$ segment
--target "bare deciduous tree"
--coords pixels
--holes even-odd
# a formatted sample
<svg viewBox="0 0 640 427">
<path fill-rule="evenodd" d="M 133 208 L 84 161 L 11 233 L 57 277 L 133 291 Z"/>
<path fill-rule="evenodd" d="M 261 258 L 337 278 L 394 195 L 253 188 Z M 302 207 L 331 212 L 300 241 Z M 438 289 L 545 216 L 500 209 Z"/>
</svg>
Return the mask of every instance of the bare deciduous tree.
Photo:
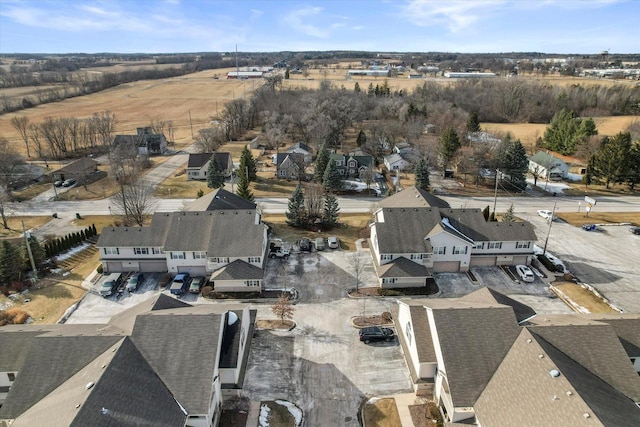
<svg viewBox="0 0 640 427">
<path fill-rule="evenodd" d="M 226 142 L 225 134 L 222 128 L 216 127 L 215 128 L 211 127 L 212 128 L 208 128 L 200 129 L 198 132 L 195 143 L 197 151 L 204 153 L 208 153 L 216 151 L 222 143 Z"/>
<path fill-rule="evenodd" d="M 366 262 L 364 254 L 360 251 L 356 251 L 350 258 L 348 262 L 349 272 L 353 274 L 355 281 L 356 289 L 356 293 L 360 292 L 359 291 L 359 287 L 362 282 L 362 278 L 366 268 Z"/>
<path fill-rule="evenodd" d="M 318 184 L 308 184 L 305 189 L 305 203 L 308 220 L 308 224 L 312 226 L 317 222 L 321 221 L 323 217 L 324 207 L 324 193 L 321 186 Z"/>
<path fill-rule="evenodd" d="M 155 208 L 156 202 L 153 196 L 153 187 L 149 184 L 141 180 L 136 181 L 136 182 L 121 186 L 121 191 L 114 197 L 113 202 L 115 206 L 116 213 L 121 214 L 128 223 L 135 223 L 142 227 L 146 216 L 151 214 Z"/>
<path fill-rule="evenodd" d="M 288 320 L 292 318 L 295 311 L 294 307 L 286 294 L 282 294 L 278 299 L 278 300 L 272 307 L 272 312 L 280 318 L 281 324 L 284 324 L 285 319 Z"/>
<path fill-rule="evenodd" d="M 25 145 L 27 154 L 27 157 L 31 157 L 30 155 L 29 138 L 28 132 L 29 126 L 29 120 L 27 116 L 14 116 L 11 120 L 12 126 L 17 130 Z"/>
</svg>

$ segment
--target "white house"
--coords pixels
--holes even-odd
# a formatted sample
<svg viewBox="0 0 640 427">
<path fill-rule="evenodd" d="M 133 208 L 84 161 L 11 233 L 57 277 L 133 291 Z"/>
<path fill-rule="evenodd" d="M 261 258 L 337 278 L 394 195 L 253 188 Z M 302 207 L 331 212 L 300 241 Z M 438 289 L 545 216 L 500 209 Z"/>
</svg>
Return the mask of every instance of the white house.
<svg viewBox="0 0 640 427">
<path fill-rule="evenodd" d="M 547 180 L 561 180 L 567 178 L 569 170 L 569 166 L 561 159 L 543 151 L 539 151 L 534 155 L 529 158 L 529 171 L 537 176 Z"/>
<path fill-rule="evenodd" d="M 634 363 L 640 353 L 640 316 L 636 314 L 594 315 L 537 315 L 527 306 L 488 288 L 484 288 L 460 298 L 454 299 L 409 299 L 400 301 L 397 319 L 398 334 L 417 394 L 432 396 L 441 408 L 446 422 L 505 427 L 513 426 L 564 425 L 596 425 L 603 426 L 636 425 L 640 422 L 640 378 Z"/>
<path fill-rule="evenodd" d="M 207 180 L 207 174 L 213 155 L 217 159 L 222 169 L 224 177 L 227 178 L 231 176 L 233 171 L 233 161 L 230 153 L 226 152 L 217 152 L 213 153 L 190 153 L 186 170 L 187 180 Z"/>
<path fill-rule="evenodd" d="M 102 230 L 97 246 L 100 252 L 100 258 L 105 272 L 139 271 L 146 272 L 168 272 L 174 274 L 187 272 L 194 276 L 210 276 L 215 289 L 222 288 L 226 290 L 243 291 L 261 290 L 267 247 L 267 228 L 254 204 L 220 189 L 197 200 L 183 212 L 155 212 L 149 227 L 106 227 Z M 218 271 L 222 269 L 225 273 L 222 277 Z"/>
<path fill-rule="evenodd" d="M 0 421 L 16 427 L 40 425 L 54 426 L 83 425 L 156 425 L 202 427 L 218 426 L 224 397 L 236 395 L 241 390 L 251 342 L 255 313 L 247 305 L 231 304 L 215 304 L 191 305 L 162 293 L 115 316 L 106 324 L 80 325 L 19 325 L 4 327 L 0 330 L 0 372 L 11 370 L 17 373 L 0 410 Z M 3 355 L 10 353 L 12 361 Z"/>
<path fill-rule="evenodd" d="M 470 267 L 479 266 L 529 264 L 533 256 L 533 248 L 536 238 L 532 226 L 526 222 L 486 222 L 480 209 L 456 209 L 446 208 L 446 202 L 416 187 L 411 187 L 379 203 L 380 208 L 375 211 L 370 226 L 370 246 L 381 287 L 424 286 L 427 278 L 436 272 L 448 272 L 467 271 Z"/>
<path fill-rule="evenodd" d="M 384 156 L 384 163 L 389 171 L 394 171 L 398 170 L 400 171 L 405 169 L 409 166 L 409 162 L 403 159 L 400 154 L 395 153 L 390 155 Z"/>
<path fill-rule="evenodd" d="M 286 153 L 298 153 L 303 155 L 304 162 L 308 164 L 313 161 L 313 149 L 305 143 L 299 142 L 292 145 L 285 150 Z"/>
</svg>

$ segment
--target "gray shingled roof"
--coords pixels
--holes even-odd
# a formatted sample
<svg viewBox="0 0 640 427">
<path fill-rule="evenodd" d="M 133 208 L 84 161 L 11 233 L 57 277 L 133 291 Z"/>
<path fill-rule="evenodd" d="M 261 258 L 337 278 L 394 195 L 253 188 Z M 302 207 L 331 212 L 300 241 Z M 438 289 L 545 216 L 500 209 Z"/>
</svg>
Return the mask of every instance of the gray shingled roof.
<svg viewBox="0 0 640 427">
<path fill-rule="evenodd" d="M 97 168 L 98 162 L 90 158 L 83 157 L 64 166 L 52 172 L 54 174 L 65 173 L 69 174 L 73 174 L 82 173 L 88 170 L 94 170 Z"/>
<path fill-rule="evenodd" d="M 432 300 L 424 304 L 432 308 L 432 313 L 438 334 L 442 357 L 454 406 L 461 407 L 473 407 L 476 401 L 507 353 L 520 330 L 511 307 L 484 305 L 455 301 L 439 302 Z"/>
<path fill-rule="evenodd" d="M 216 218 L 211 229 L 210 242 L 208 249 L 208 257 L 260 257 L 264 256 L 265 233 L 267 228 L 265 224 L 261 223 L 256 223 L 256 216 L 254 211 L 247 210 L 239 211 L 216 211 Z"/>
<path fill-rule="evenodd" d="M 378 277 L 418 277 L 422 276 L 427 277 L 431 276 L 430 272 L 425 266 L 409 260 L 403 257 L 399 257 L 385 264 L 378 266 Z"/>
<path fill-rule="evenodd" d="M 415 303 L 408 301 L 413 328 L 413 333 L 417 350 L 419 363 L 433 363 L 437 362 L 435 351 L 433 345 L 433 340 L 427 314 L 426 308 L 422 305 L 412 305 Z"/>
<path fill-rule="evenodd" d="M 129 338 L 127 337 L 118 349 L 116 354 L 80 408 L 71 425 L 75 426 L 140 425 L 166 426 L 167 427 L 184 425 L 186 416 L 170 392 Z M 103 413 L 102 407 L 106 409 L 107 413 Z"/>
<path fill-rule="evenodd" d="M 203 166 L 211 159 L 212 155 L 215 155 L 223 169 L 226 168 L 229 162 L 230 153 L 226 152 L 217 152 L 213 153 L 190 153 L 188 160 L 187 168 L 200 168 Z"/>
<path fill-rule="evenodd" d="M 640 401 L 640 378 L 636 373 L 629 361 L 628 356 L 612 326 L 595 321 L 590 324 L 572 325 L 556 325 L 529 326 L 529 330 L 539 336 L 591 372 L 634 401 Z"/>
<path fill-rule="evenodd" d="M 36 338 L 37 342 L 32 346 L 25 359 L 22 367 L 3 405 L 0 409 L 0 418 L 12 419 L 16 418 L 59 386 L 116 342 L 123 338 L 120 336 L 68 336 L 40 337 Z"/>
<path fill-rule="evenodd" d="M 619 314 L 613 315 L 595 314 L 591 314 L 586 316 L 591 319 L 606 323 L 613 327 L 629 357 L 640 357 L 640 315 L 636 314 Z"/>
<path fill-rule="evenodd" d="M 211 276 L 211 280 L 261 280 L 264 276 L 264 270 L 241 260 L 236 260 L 213 272 Z"/>
<path fill-rule="evenodd" d="M 503 294 L 489 287 L 483 287 L 462 297 L 459 300 L 481 303 L 496 303 L 508 306 L 512 308 L 518 322 L 522 322 L 524 320 L 536 315 L 536 312 L 530 307 Z"/>
<path fill-rule="evenodd" d="M 21 368 L 27 356 L 32 343 L 42 332 L 38 331 L 12 332 L 5 332 L 0 328 L 0 359 L 0 372 L 6 372 L 19 371 Z"/>
<path fill-rule="evenodd" d="M 256 204 L 223 189 L 217 189 L 187 204 L 183 210 L 186 211 L 198 211 L 233 210 L 256 209 L 257 205 Z"/>
<path fill-rule="evenodd" d="M 538 151 L 537 153 L 529 158 L 530 161 L 539 165 L 547 169 L 551 169 L 555 167 L 557 163 L 564 163 L 564 161 L 548 153 L 542 151 Z"/>
<path fill-rule="evenodd" d="M 164 314 L 173 310 L 161 310 L 149 314 L 138 316 L 131 337 L 133 342 L 178 402 L 191 414 L 207 414 L 212 395 L 212 380 L 216 363 L 221 322 L 221 314 L 186 314 L 176 315 Z"/>
<path fill-rule="evenodd" d="M 450 208 L 449 204 L 445 201 L 423 189 L 421 189 L 415 186 L 412 186 L 405 189 L 404 190 L 386 198 L 379 202 L 379 207 L 398 207 L 402 208 L 425 207 Z"/>
</svg>

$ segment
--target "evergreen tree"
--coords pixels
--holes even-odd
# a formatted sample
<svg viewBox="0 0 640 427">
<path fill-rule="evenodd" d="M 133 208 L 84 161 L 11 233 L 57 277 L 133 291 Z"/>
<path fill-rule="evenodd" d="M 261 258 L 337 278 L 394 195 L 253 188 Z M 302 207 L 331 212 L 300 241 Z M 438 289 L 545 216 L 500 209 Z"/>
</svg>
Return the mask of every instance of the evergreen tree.
<svg viewBox="0 0 640 427">
<path fill-rule="evenodd" d="M 249 149 L 245 146 L 241 154 L 240 162 L 239 166 L 238 175 L 243 175 L 248 178 L 248 182 L 255 182 L 257 179 L 257 169 L 255 160 L 252 154 Z"/>
<path fill-rule="evenodd" d="M 362 130 L 360 130 L 357 136 L 356 142 L 358 147 L 361 147 L 366 144 L 367 140 L 367 138 L 365 132 Z"/>
<path fill-rule="evenodd" d="M 488 204 L 483 210 L 482 212 L 485 219 L 485 221 L 489 221 L 490 212 L 490 208 Z"/>
<path fill-rule="evenodd" d="M 249 182 L 245 176 L 239 176 L 236 194 L 241 197 L 252 202 L 254 201 L 254 196 L 249 186 Z"/>
<path fill-rule="evenodd" d="M 4 240 L 0 240 L 0 285 L 9 285 L 19 280 L 21 273 L 21 266 L 22 266 L 20 254 L 16 246 L 8 241 L 3 239 Z"/>
<path fill-rule="evenodd" d="M 627 183 L 630 189 L 630 190 L 634 191 L 635 185 L 640 183 L 640 140 L 634 143 L 630 151 L 629 160 L 629 168 L 627 176 Z"/>
<path fill-rule="evenodd" d="M 604 180 L 607 190 L 611 183 L 621 183 L 625 181 L 630 169 L 629 161 L 631 154 L 631 136 L 629 132 L 621 132 L 611 138 L 605 136 L 602 141 L 600 150 L 596 154 L 594 160 L 594 175 Z"/>
<path fill-rule="evenodd" d="M 326 168 L 324 173 L 322 185 L 326 192 L 331 192 L 336 191 L 341 189 L 342 185 L 341 178 L 337 168 L 334 162 L 329 162 Z"/>
<path fill-rule="evenodd" d="M 97 230 L 95 224 L 92 224 L 92 236 L 96 236 L 97 234 Z"/>
<path fill-rule="evenodd" d="M 81 240 L 83 243 L 86 239 L 86 235 L 84 230 L 81 230 L 80 233 Z"/>
<path fill-rule="evenodd" d="M 513 204 L 511 204 L 511 205 L 502 217 L 502 222 L 513 222 L 515 221 L 514 210 Z"/>
<path fill-rule="evenodd" d="M 451 126 L 445 130 L 440 139 L 440 154 L 442 161 L 443 165 L 443 169 L 446 170 L 449 164 L 455 157 L 461 144 L 458 136 L 456 131 Z"/>
<path fill-rule="evenodd" d="M 288 67 L 285 72 L 284 79 L 290 79 L 290 71 Z"/>
<path fill-rule="evenodd" d="M 368 87 L 367 92 L 368 96 L 373 96 L 375 93 L 374 86 L 373 88 L 373 83 L 370 83 Z"/>
<path fill-rule="evenodd" d="M 589 118 L 584 120 L 576 117 L 574 113 L 570 110 L 562 109 L 554 115 L 544 134 L 544 141 L 547 148 L 569 156 L 574 153 L 578 145 L 586 141 L 587 138 L 597 134 L 595 122 Z"/>
<path fill-rule="evenodd" d="M 216 155 L 212 154 L 211 160 L 210 160 L 207 173 L 207 187 L 215 189 L 224 187 L 224 176 L 222 168 L 218 159 Z"/>
<path fill-rule="evenodd" d="M 322 183 L 326 167 L 330 160 L 330 155 L 327 149 L 325 144 L 323 144 L 320 149 L 316 158 L 315 164 L 314 175 L 314 181 L 318 183 Z"/>
<path fill-rule="evenodd" d="M 328 193 L 325 197 L 323 223 L 331 227 L 337 224 L 339 216 L 339 205 L 336 197 L 333 193 Z"/>
<path fill-rule="evenodd" d="M 504 178 L 502 183 L 506 182 L 512 190 L 523 191 L 526 189 L 526 173 L 528 169 L 528 160 L 525 149 L 519 139 L 513 141 L 508 134 L 500 146 L 501 155 L 500 158 L 500 166 L 503 172 L 509 176 L 505 182 Z"/>
<path fill-rule="evenodd" d="M 28 239 L 35 265 L 37 270 L 40 271 L 44 262 L 46 258 L 45 250 L 38 240 L 31 235 Z M 30 270 L 32 269 L 29 256 L 27 249 L 26 244 L 22 243 L 22 253 L 23 265 L 25 270 Z"/>
<path fill-rule="evenodd" d="M 361 91 L 361 90 L 360 86 L 358 82 L 356 82 L 354 86 L 354 93 L 360 93 Z"/>
<path fill-rule="evenodd" d="M 301 185 L 299 183 L 294 190 L 294 191 L 289 199 L 287 213 L 286 211 L 287 224 L 294 227 L 302 227 L 307 225 L 307 215 L 304 196 Z"/>
<path fill-rule="evenodd" d="M 416 186 L 423 189 L 428 189 L 430 185 L 429 168 L 428 164 L 425 159 L 420 159 L 416 165 L 414 170 L 415 176 Z"/>
<path fill-rule="evenodd" d="M 468 119 L 467 124 L 467 130 L 470 132 L 480 132 L 481 128 L 478 116 L 476 112 L 471 112 Z"/>
</svg>

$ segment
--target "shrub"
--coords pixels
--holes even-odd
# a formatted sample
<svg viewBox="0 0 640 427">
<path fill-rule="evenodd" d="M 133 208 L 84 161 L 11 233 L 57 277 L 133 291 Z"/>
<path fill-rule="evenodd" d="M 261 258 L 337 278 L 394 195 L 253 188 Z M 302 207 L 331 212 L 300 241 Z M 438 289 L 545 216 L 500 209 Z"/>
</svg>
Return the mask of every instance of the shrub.
<svg viewBox="0 0 640 427">
<path fill-rule="evenodd" d="M 383 312 L 382 314 L 382 318 L 387 322 L 391 322 L 392 320 L 392 314 L 389 312 Z"/>
<path fill-rule="evenodd" d="M 538 255 L 537 258 L 550 272 L 554 272 L 556 271 L 556 267 L 546 256 L 542 255 Z"/>
<path fill-rule="evenodd" d="M 4 311 L 0 311 L 0 327 L 8 324 L 24 324 L 31 316 L 25 311 L 21 309 L 15 308 L 11 308 Z"/>
<path fill-rule="evenodd" d="M 380 288 L 382 289 L 378 289 L 378 294 L 381 296 L 398 296 L 403 295 L 399 291 L 391 289 L 384 289 Z"/>
<path fill-rule="evenodd" d="M 202 289 L 202 296 L 205 297 L 209 297 L 213 291 L 213 287 L 211 286 L 204 286 Z"/>
<path fill-rule="evenodd" d="M 99 264 L 97 268 L 97 272 L 100 274 L 104 273 L 103 272 L 103 265 L 101 264 Z"/>
</svg>

